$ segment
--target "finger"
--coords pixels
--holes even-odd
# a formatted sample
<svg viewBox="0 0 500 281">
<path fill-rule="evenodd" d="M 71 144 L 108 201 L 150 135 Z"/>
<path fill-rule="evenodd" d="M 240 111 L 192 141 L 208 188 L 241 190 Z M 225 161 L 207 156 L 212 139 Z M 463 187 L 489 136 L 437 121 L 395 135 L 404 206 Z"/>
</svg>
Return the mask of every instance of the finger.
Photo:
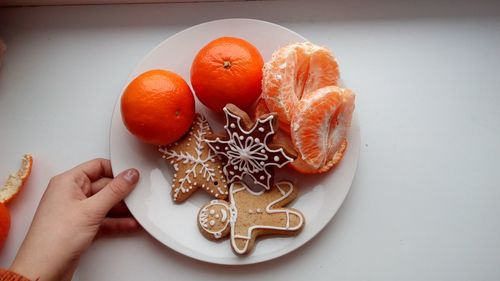
<svg viewBox="0 0 500 281">
<path fill-rule="evenodd" d="M 130 211 L 129 210 L 123 201 L 120 201 L 119 203 L 112 207 L 110 211 L 108 212 L 107 217 L 130 217 L 131 215 Z M 113 180 L 112 178 L 102 178 L 98 180 L 91 184 L 91 194 L 87 194 L 87 196 L 90 196 L 97 193 L 98 192 Z"/>
<path fill-rule="evenodd" d="M 132 191 L 136 184 L 139 179 L 139 172 L 135 169 L 129 169 L 122 172 L 97 193 L 87 199 L 90 208 L 102 216 L 108 213 L 110 209 L 121 201 Z"/>
<path fill-rule="evenodd" d="M 129 233 L 137 231 L 140 227 L 137 221 L 133 218 L 105 218 L 101 225 L 97 236 L 105 236 L 112 235 Z"/>
<path fill-rule="evenodd" d="M 107 217 L 117 218 L 120 217 L 131 217 L 132 215 L 131 213 L 124 202 L 122 201 L 116 205 L 108 212 Z"/>
<path fill-rule="evenodd" d="M 103 177 L 108 177 L 112 178 L 113 177 L 111 165 L 110 161 L 106 159 L 98 158 L 84 163 L 75 167 L 70 171 L 82 172 L 93 182 Z"/>
<path fill-rule="evenodd" d="M 91 193 L 90 195 L 96 194 L 98 192 L 113 180 L 112 178 L 104 177 L 102 178 L 97 180 L 91 184 Z"/>
</svg>

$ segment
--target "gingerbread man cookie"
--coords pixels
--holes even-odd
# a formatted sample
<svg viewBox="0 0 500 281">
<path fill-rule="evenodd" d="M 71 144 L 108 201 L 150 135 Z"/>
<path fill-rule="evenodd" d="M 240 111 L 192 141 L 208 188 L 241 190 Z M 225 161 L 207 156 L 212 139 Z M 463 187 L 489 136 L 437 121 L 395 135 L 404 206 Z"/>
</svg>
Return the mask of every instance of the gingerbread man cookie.
<svg viewBox="0 0 500 281">
<path fill-rule="evenodd" d="M 171 145 L 167 146 L 160 146 L 159 151 L 163 154 L 163 158 L 168 159 L 173 166 L 175 171 L 173 179 L 171 195 L 174 202 L 183 202 L 200 187 L 214 197 L 223 199 L 227 198 L 228 190 L 226 180 L 222 170 L 222 161 L 215 153 L 211 151 L 204 139 L 205 136 L 211 132 L 210 126 L 204 116 L 196 114 L 193 125 L 188 133 L 178 141 Z"/>
<path fill-rule="evenodd" d="M 251 251 L 258 236 L 274 234 L 293 235 L 297 233 L 303 228 L 305 221 L 304 216 L 297 210 L 289 208 L 283 208 L 297 196 L 298 192 L 292 183 L 288 181 L 283 181 L 276 184 L 270 191 L 257 193 L 252 191 L 243 182 L 236 182 L 230 185 L 230 189 L 229 193 L 230 201 L 218 200 L 213 200 L 201 208 L 198 214 L 198 222 L 199 228 L 203 235 L 210 239 L 218 239 L 230 235 L 231 244 L 234 251 L 238 254 L 246 254 Z"/>
<path fill-rule="evenodd" d="M 227 135 L 208 134 L 205 138 L 210 148 L 223 158 L 226 162 L 223 169 L 229 183 L 239 180 L 243 180 L 246 175 L 250 176 L 255 184 L 259 185 L 267 190 L 274 184 L 274 167 L 280 168 L 293 161 L 297 156 L 294 150 L 272 141 L 277 129 L 277 117 L 276 113 L 271 113 L 261 116 L 254 123 L 246 113 L 234 105 L 228 104 L 224 108 L 226 119 L 226 123 L 224 127 Z"/>
</svg>

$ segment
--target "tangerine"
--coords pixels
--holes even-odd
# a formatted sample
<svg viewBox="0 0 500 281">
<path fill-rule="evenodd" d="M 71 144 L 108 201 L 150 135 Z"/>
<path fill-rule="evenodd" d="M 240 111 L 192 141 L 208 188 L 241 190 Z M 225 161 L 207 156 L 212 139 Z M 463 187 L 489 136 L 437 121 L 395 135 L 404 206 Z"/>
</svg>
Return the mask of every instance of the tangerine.
<svg viewBox="0 0 500 281">
<path fill-rule="evenodd" d="M 210 42 L 199 51 L 193 61 L 191 68 L 191 83 L 195 93 L 199 100 L 206 106 L 214 111 L 221 112 L 224 106 L 229 103 L 234 104 L 240 108 L 245 109 L 249 108 L 257 99 L 261 95 L 261 90 L 263 59 L 257 48 L 250 43 L 242 39 L 233 37 L 221 37 Z"/>
<path fill-rule="evenodd" d="M 269 110 L 278 114 L 279 121 L 285 124 L 290 124 L 295 107 L 304 94 L 326 86 L 337 85 L 339 77 L 339 71 L 337 61 L 331 52 L 326 48 L 307 42 L 288 45 L 277 50 L 273 53 L 270 61 L 265 64 L 263 69 L 262 96 Z"/>
<path fill-rule="evenodd" d="M 2 203 L 0 203 L 0 249 L 2 249 L 8 236 L 10 228 L 11 222 L 10 213 L 6 206 Z"/>
<path fill-rule="evenodd" d="M 121 98 L 121 108 L 122 118 L 125 125 L 130 132 L 144 142 L 157 145 L 166 145 L 174 142 L 183 136 L 190 128 L 194 119 L 195 111 L 195 106 L 194 97 L 190 88 L 183 78 L 175 73 L 165 70 L 150 70 L 140 75 L 131 82 L 125 90 Z"/>
</svg>

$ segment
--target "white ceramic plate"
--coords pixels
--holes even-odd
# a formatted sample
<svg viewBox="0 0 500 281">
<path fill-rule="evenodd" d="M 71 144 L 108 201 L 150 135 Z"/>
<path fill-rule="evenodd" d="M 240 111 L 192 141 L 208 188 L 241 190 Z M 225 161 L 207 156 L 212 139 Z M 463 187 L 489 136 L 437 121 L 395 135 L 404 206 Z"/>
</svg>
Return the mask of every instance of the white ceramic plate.
<svg viewBox="0 0 500 281">
<path fill-rule="evenodd" d="M 290 205 L 302 211 L 306 219 L 305 229 L 296 237 L 279 237 L 257 241 L 255 249 L 250 255 L 242 257 L 236 256 L 232 251 L 228 240 L 218 243 L 206 239 L 198 231 L 196 218 L 199 208 L 211 199 L 202 191 L 197 192 L 183 204 L 174 204 L 170 197 L 170 184 L 173 174 L 171 169 L 154 146 L 141 143 L 127 131 L 122 122 L 118 98 L 113 115 L 110 136 L 110 150 L 113 169 L 115 173 L 131 167 L 137 168 L 142 175 L 139 184 L 126 200 L 127 205 L 134 216 L 146 231 L 167 246 L 184 255 L 207 262 L 221 264 L 250 264 L 265 261 L 279 257 L 296 249 L 314 237 L 331 219 L 340 207 L 348 192 L 356 170 L 360 143 L 359 125 L 355 116 L 349 136 L 349 146 L 342 162 L 331 172 L 318 176 L 310 176 L 300 175 L 290 171 L 280 171 L 276 177 L 296 181 L 300 190 L 299 197 Z M 248 40 L 259 49 L 265 60 L 268 60 L 275 49 L 292 42 L 307 41 L 303 37 L 296 33 L 278 25 L 262 21 L 247 19 L 227 19 L 209 22 L 192 27 L 178 33 L 167 39 L 150 52 L 134 70 L 130 76 L 129 81 L 141 73 L 151 69 L 167 69 L 177 73 L 189 81 L 190 66 L 195 55 L 200 48 L 213 39 L 223 36 L 234 36 Z M 222 127 L 210 111 L 197 101 L 196 110 L 206 116 L 215 131 L 220 131 Z"/>
</svg>

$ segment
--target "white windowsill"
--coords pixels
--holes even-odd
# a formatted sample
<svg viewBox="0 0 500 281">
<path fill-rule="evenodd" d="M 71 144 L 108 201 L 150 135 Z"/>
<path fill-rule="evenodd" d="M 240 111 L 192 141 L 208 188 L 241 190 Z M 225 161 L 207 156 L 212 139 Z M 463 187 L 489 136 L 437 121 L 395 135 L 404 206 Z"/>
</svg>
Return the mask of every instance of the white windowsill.
<svg viewBox="0 0 500 281">
<path fill-rule="evenodd" d="M 151 3 L 188 3 L 211 2 L 226 2 L 243 1 L 241 0 L 5 0 L 0 2 L 0 7 L 5 6 L 29 6 L 68 5 L 92 5 L 115 4 L 128 4 Z"/>
</svg>

